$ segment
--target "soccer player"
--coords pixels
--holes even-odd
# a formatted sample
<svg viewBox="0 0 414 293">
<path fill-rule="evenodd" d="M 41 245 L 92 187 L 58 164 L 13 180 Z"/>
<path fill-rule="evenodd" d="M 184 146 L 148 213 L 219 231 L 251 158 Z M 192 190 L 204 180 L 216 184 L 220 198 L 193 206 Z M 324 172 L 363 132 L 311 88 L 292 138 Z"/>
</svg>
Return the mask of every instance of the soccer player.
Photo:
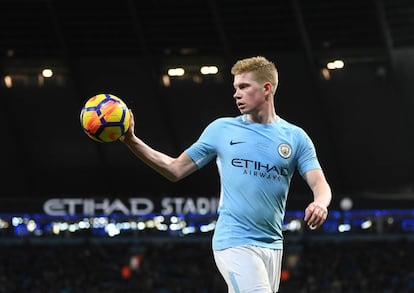
<svg viewBox="0 0 414 293">
<path fill-rule="evenodd" d="M 282 225 L 291 179 L 296 169 L 308 184 L 313 194 L 313 200 L 305 209 L 304 221 L 313 229 L 320 227 L 326 219 L 332 195 L 331 190 L 318 160 L 315 148 L 310 138 L 302 128 L 287 121 L 276 114 L 274 98 L 278 83 L 278 73 L 274 63 L 261 56 L 239 60 L 233 65 L 231 72 L 234 77 L 234 101 L 242 115 L 235 117 L 218 118 L 206 127 L 199 138 L 176 158 L 153 149 L 134 134 L 134 120 L 132 115 L 129 130 L 120 139 L 136 156 L 170 181 L 175 182 L 189 175 L 215 159 L 220 177 L 221 186 L 218 218 L 213 237 L 212 245 L 215 262 L 228 287 L 228 292 L 277 292 L 279 288 L 282 260 L 283 246 Z"/>
</svg>

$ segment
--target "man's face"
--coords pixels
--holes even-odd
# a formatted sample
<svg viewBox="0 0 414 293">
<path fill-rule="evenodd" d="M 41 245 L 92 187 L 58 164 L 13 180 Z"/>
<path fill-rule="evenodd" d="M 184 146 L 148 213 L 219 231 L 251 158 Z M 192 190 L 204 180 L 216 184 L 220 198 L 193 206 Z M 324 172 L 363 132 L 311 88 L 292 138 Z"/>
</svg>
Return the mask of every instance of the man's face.
<svg viewBox="0 0 414 293">
<path fill-rule="evenodd" d="M 265 96 L 266 90 L 264 86 L 255 81 L 251 72 L 247 72 L 249 73 L 244 73 L 234 76 L 234 81 L 233 85 L 235 89 L 235 92 L 233 96 L 236 102 L 237 107 L 242 114 L 251 114 L 260 111 L 262 107 L 266 101 Z"/>
</svg>

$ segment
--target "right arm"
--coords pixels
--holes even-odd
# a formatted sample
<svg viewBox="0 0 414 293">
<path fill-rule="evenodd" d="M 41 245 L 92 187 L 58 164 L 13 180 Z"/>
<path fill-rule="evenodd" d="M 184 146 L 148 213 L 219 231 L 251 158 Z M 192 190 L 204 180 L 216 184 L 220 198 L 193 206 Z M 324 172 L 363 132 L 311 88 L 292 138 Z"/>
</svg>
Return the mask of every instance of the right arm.
<svg viewBox="0 0 414 293">
<path fill-rule="evenodd" d="M 134 134 L 134 118 L 131 111 L 131 117 L 129 129 L 120 139 L 140 160 L 170 181 L 174 182 L 178 181 L 196 171 L 198 167 L 188 155 L 184 152 L 176 158 L 171 157 L 152 148 L 140 139 Z"/>
</svg>

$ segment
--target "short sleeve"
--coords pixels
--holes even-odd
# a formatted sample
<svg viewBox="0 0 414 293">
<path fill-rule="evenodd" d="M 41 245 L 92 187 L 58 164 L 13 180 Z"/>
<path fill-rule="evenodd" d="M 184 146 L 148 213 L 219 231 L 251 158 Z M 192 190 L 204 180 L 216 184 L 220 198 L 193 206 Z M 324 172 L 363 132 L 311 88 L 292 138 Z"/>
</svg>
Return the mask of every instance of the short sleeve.
<svg viewBox="0 0 414 293">
<path fill-rule="evenodd" d="M 315 169 L 322 169 L 319 162 L 314 144 L 309 136 L 303 129 L 299 128 L 297 133 L 298 145 L 297 161 L 298 163 L 297 167 L 300 174 L 302 176 L 308 171 Z"/>
</svg>

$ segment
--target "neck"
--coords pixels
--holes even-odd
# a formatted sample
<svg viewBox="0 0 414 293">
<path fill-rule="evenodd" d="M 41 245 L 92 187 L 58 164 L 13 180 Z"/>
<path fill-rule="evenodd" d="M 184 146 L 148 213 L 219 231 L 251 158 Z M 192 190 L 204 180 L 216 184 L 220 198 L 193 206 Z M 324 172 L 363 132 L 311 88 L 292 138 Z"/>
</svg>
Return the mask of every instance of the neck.
<svg viewBox="0 0 414 293">
<path fill-rule="evenodd" d="M 270 124 L 276 121 L 278 117 L 274 110 L 270 113 L 264 114 L 263 113 L 253 114 L 246 114 L 248 120 L 249 120 L 256 123 L 265 124 Z"/>
</svg>

